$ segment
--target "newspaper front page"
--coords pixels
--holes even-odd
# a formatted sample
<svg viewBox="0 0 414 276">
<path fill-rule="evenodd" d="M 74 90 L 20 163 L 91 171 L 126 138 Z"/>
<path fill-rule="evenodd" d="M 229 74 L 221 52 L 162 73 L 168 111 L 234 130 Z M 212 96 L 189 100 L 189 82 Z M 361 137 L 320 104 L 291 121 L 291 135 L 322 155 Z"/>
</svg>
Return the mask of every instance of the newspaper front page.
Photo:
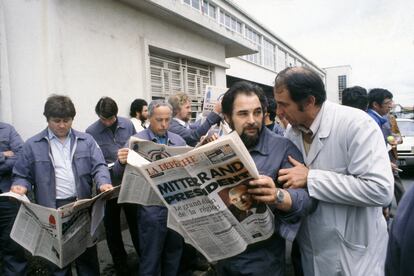
<svg viewBox="0 0 414 276">
<path fill-rule="evenodd" d="M 127 164 L 125 169 L 118 199 L 118 203 L 132 203 L 144 205 L 157 205 L 164 206 L 159 196 L 155 193 L 153 189 L 141 172 L 138 167 L 148 164 L 154 161 L 188 152 L 193 148 L 191 147 L 173 147 L 154 143 L 154 142 L 141 139 L 135 137 L 131 137 L 129 143 L 130 152 L 128 154 Z"/>
<path fill-rule="evenodd" d="M 266 205 L 255 202 L 247 192 L 250 180 L 259 176 L 253 160 L 238 135 L 234 132 L 213 142 L 177 156 L 170 157 L 136 167 L 151 185 L 169 211 L 169 217 L 168 226 L 182 235 L 186 242 L 194 246 L 210 261 L 215 261 L 236 255 L 244 251 L 249 244 L 267 239 L 275 232 L 274 215 Z"/>
<path fill-rule="evenodd" d="M 21 201 L 21 205 L 15 220 L 10 236 L 15 241 L 30 252 L 33 256 L 40 256 L 52 262 L 61 268 L 69 264 L 82 254 L 87 248 L 93 246 L 97 241 L 95 234 L 96 229 L 103 219 L 103 202 L 109 198 L 116 197 L 119 192 L 119 187 L 115 187 L 114 189 L 98 195 L 91 199 L 84 199 L 68 204 L 56 209 L 45 207 L 31 202 L 26 198 L 17 195 L 11 192 L 1 195 L 12 197 Z"/>
</svg>

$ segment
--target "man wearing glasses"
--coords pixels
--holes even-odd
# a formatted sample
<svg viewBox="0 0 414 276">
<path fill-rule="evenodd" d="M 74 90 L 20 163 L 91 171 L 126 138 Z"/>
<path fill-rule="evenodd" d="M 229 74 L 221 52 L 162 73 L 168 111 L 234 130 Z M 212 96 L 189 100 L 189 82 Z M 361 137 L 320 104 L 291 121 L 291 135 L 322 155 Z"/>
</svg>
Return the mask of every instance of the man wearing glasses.
<svg viewBox="0 0 414 276">
<path fill-rule="evenodd" d="M 399 171 L 397 163 L 398 158 L 397 154 L 396 147 L 398 143 L 402 143 L 401 135 L 392 131 L 391 126 L 391 122 L 396 126 L 395 118 L 391 118 L 390 112 L 392 108 L 393 104 L 393 95 L 389 90 L 379 88 L 375 88 L 370 90 L 369 95 L 368 93 L 369 105 L 368 114 L 377 122 L 381 129 L 383 133 L 386 144 L 389 144 L 389 154 L 391 162 L 391 165 L 394 176 L 394 193 L 397 203 L 398 204 L 403 195 L 405 191 L 404 187 L 398 173 Z M 389 215 L 386 209 L 384 213 L 387 219 Z M 395 127 L 398 129 L 398 126 Z"/>
</svg>

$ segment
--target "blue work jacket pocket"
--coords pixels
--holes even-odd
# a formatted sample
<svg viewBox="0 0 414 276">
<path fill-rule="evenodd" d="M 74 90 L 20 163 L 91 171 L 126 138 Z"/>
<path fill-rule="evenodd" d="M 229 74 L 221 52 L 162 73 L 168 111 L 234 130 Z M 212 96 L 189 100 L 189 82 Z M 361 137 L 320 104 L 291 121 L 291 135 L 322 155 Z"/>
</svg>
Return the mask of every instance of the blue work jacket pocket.
<svg viewBox="0 0 414 276">
<path fill-rule="evenodd" d="M 0 136 L 0 151 L 6 151 L 10 149 L 10 142 L 8 138 L 9 137 L 6 137 Z"/>
<path fill-rule="evenodd" d="M 85 152 L 87 151 L 83 152 L 79 152 L 75 153 L 73 160 L 73 162 L 76 168 L 76 172 L 79 177 L 89 175 L 90 178 L 91 170 L 91 158 L 89 152 Z"/>
<path fill-rule="evenodd" d="M 54 172 L 54 169 L 52 163 L 49 159 L 50 158 L 45 158 L 37 156 L 35 156 L 34 167 L 34 177 L 37 179 L 35 181 L 36 185 L 43 185 L 51 187 L 50 186 L 55 182 L 54 178 L 52 182 L 52 172 Z"/>
</svg>

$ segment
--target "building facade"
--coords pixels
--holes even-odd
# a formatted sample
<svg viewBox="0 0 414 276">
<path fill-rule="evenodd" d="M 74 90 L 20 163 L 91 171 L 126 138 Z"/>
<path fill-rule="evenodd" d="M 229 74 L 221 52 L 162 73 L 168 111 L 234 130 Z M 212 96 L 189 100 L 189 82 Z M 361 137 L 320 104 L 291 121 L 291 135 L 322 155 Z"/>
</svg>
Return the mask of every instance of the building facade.
<svg viewBox="0 0 414 276">
<path fill-rule="evenodd" d="M 323 69 L 326 73 L 326 86 L 327 96 L 328 100 L 341 104 L 342 102 L 342 91 L 346 88 L 352 86 L 351 81 L 351 76 L 352 70 L 351 66 L 347 65 L 340 66 L 336 66 L 324 68 Z"/>
<path fill-rule="evenodd" d="M 315 70 L 325 79 L 325 72 L 256 21 L 232 2 L 220 0 L 59 0 L 0 0 L 0 120 L 13 124 L 23 137 L 27 138 L 46 125 L 42 115 L 44 102 L 51 93 L 70 95 L 78 111 L 73 126 L 82 131 L 97 118 L 93 109 L 100 96 L 110 96 L 118 103 L 121 115 L 126 116 L 131 102 L 136 98 L 152 99 L 165 98 L 178 91 L 184 91 L 192 97 L 194 113 L 201 109 L 201 102 L 206 84 L 225 87 L 237 80 L 244 79 L 257 83 L 270 93 L 276 73 L 288 66 L 307 66 Z"/>
</svg>

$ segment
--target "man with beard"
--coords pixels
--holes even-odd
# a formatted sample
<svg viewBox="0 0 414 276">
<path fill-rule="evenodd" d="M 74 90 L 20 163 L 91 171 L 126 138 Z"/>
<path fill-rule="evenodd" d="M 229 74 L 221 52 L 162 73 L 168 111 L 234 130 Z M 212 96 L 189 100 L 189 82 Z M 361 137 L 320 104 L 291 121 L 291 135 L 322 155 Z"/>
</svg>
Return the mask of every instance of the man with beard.
<svg viewBox="0 0 414 276">
<path fill-rule="evenodd" d="M 131 104 L 130 109 L 130 113 L 131 121 L 133 124 L 137 133 L 147 128 L 146 122 L 148 114 L 148 109 L 147 107 L 148 105 L 146 101 L 142 99 L 135 99 Z"/>
<path fill-rule="evenodd" d="M 187 145 L 194 146 L 200 141 L 201 137 L 207 133 L 211 127 L 221 121 L 220 113 L 221 109 L 220 103 L 216 104 L 214 111 L 208 114 L 205 121 L 199 125 L 198 124 L 190 125 L 189 122 L 191 118 L 191 106 L 190 99 L 187 94 L 181 93 L 177 93 L 171 96 L 168 101 L 171 105 L 173 109 L 173 118 L 171 122 L 169 127 L 169 131 L 179 135 L 186 141 Z"/>
<path fill-rule="evenodd" d="M 289 140 L 274 133 L 264 126 L 264 115 L 266 111 L 266 99 L 262 89 L 247 82 L 236 82 L 225 94 L 222 101 L 222 109 L 226 120 L 229 124 L 240 136 L 243 142 L 250 153 L 260 174 L 259 178 L 249 182 L 248 192 L 256 202 L 268 204 L 275 215 L 276 229 L 271 238 L 248 246 L 246 250 L 240 254 L 217 262 L 217 275 L 285 275 L 285 238 L 290 240 L 294 239 L 302 217 L 309 211 L 312 205 L 309 197 L 305 189 L 286 190 L 278 187 L 275 183 L 279 169 L 292 167 L 288 160 L 289 156 L 293 157 L 298 160 L 303 160 L 300 152 Z"/>
</svg>

